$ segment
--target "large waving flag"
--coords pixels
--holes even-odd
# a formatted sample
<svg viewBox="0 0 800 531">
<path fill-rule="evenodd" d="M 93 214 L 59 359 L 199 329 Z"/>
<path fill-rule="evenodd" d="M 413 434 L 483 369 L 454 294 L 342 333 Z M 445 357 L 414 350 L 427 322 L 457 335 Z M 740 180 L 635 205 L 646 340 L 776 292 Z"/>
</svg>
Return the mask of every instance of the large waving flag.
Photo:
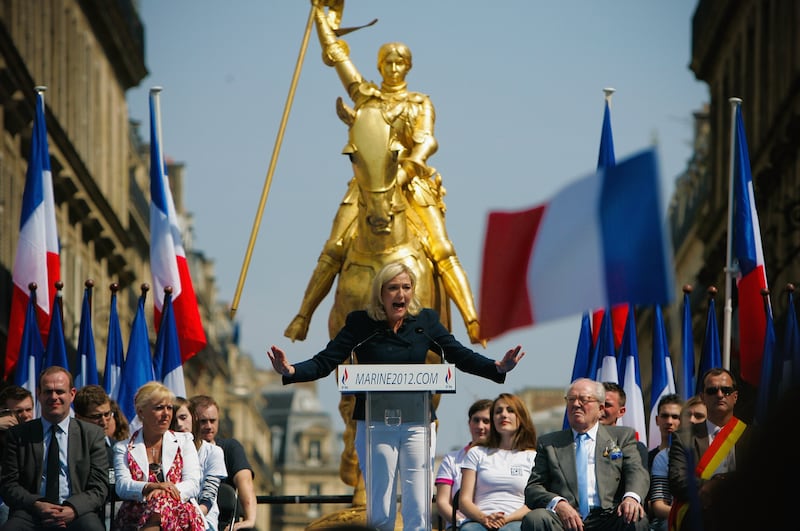
<svg viewBox="0 0 800 531">
<path fill-rule="evenodd" d="M 682 400 L 686 401 L 694 394 L 695 390 L 694 377 L 695 379 L 695 353 L 691 313 L 690 294 L 692 290 L 691 286 L 685 286 L 683 290 L 684 294 L 683 305 L 682 336 L 682 365 L 681 384 L 678 390 L 681 396 Z"/>
<path fill-rule="evenodd" d="M 40 333 L 44 342 L 49 332 L 53 287 L 60 278 L 59 250 L 52 179 L 44 109 L 44 89 L 37 87 L 37 95 L 30 154 L 22 200 L 19 238 L 12 275 L 13 287 L 8 335 L 5 358 L 4 379 L 8 379 L 16 365 L 21 346 L 29 299 L 29 283 L 36 283 L 39 290 L 37 298 L 36 316 Z"/>
<path fill-rule="evenodd" d="M 761 290 L 767 287 L 766 271 L 757 212 L 747 143 L 741 109 L 737 103 L 735 112 L 736 120 L 732 150 L 733 154 L 732 175 L 731 179 L 733 203 L 732 236 L 731 247 L 734 259 L 739 265 L 730 269 L 736 272 L 736 281 L 738 296 L 740 370 L 741 378 L 754 386 L 759 384 L 766 325 L 766 318 L 761 300 Z"/>
<path fill-rule="evenodd" d="M 116 282 L 111 285 L 111 293 L 110 313 L 108 325 L 108 335 L 106 356 L 103 380 L 103 388 L 112 400 L 119 402 L 119 392 L 121 373 L 124 362 L 123 354 L 124 350 L 117 307 L 117 297 L 116 293 L 120 287 Z"/>
<path fill-rule="evenodd" d="M 643 442 L 647 439 L 646 430 L 647 424 L 644 406 L 641 379 L 637 337 L 634 310 L 632 306 L 627 311 L 627 321 L 620 352 L 625 367 L 622 377 L 622 385 L 626 395 L 626 412 L 621 419 L 621 425 L 631 427 L 636 431 L 637 440 Z"/>
<path fill-rule="evenodd" d="M 166 173 L 161 144 L 160 125 L 160 116 L 158 112 L 158 89 L 153 89 L 150 94 L 151 148 L 150 174 L 151 178 L 150 190 L 151 194 L 150 220 L 151 242 L 150 248 L 151 268 L 153 275 L 156 331 L 160 325 L 164 302 L 159 296 L 168 285 L 173 291 L 173 304 L 182 360 L 186 361 L 206 346 L 206 340 L 183 246 L 178 219 Z"/>
<path fill-rule="evenodd" d="M 91 308 L 93 280 L 86 280 L 85 286 L 80 323 L 80 327 L 77 351 L 76 369 L 73 371 L 74 375 L 75 387 L 79 389 L 87 385 L 97 385 L 99 381 L 97 365 L 95 344 L 92 326 Z"/>
<path fill-rule="evenodd" d="M 177 396 L 186 397 L 186 391 L 179 343 L 172 305 L 171 289 L 167 289 L 164 296 L 162 318 L 156 341 L 153 363 L 155 378 L 160 381 Z"/>
<path fill-rule="evenodd" d="M 70 370 L 68 362 L 64 332 L 63 328 L 62 307 L 63 307 L 62 296 L 59 285 L 52 307 L 53 308 L 44 360 L 42 369 L 53 366 L 57 366 Z"/>
<path fill-rule="evenodd" d="M 664 395 L 675 392 L 674 380 L 670 381 L 672 377 L 671 363 L 668 351 L 668 342 L 661 307 L 656 305 L 653 329 L 652 377 L 648 439 L 648 447 L 652 449 L 660 445 L 661 439 L 660 432 L 656 422 L 658 411 L 658 402 Z"/>
<path fill-rule="evenodd" d="M 44 349 L 37 321 L 37 304 L 36 285 L 31 283 L 28 300 L 28 305 L 25 317 L 22 339 L 20 346 L 18 361 L 15 365 L 14 384 L 25 388 L 33 394 L 35 416 L 39 417 L 37 394 L 38 378 L 41 373 L 44 355 Z"/>
<path fill-rule="evenodd" d="M 589 312 L 584 312 L 581 323 L 574 362 L 570 382 L 574 381 L 579 378 L 588 377 L 589 366 L 592 347 L 592 333 Z M 563 429 L 567 429 L 569 426 L 565 407 L 565 413 L 563 423 Z"/>
<path fill-rule="evenodd" d="M 721 352 L 715 305 L 715 300 L 716 288 L 709 288 L 709 298 L 706 328 L 699 367 L 696 388 L 698 394 L 702 391 L 703 383 L 703 376 L 705 372 L 712 368 L 718 368 L 723 366 Z"/>
<path fill-rule="evenodd" d="M 509 330 L 582 312 L 589 308 L 607 307 L 626 302 L 633 304 L 666 304 L 673 298 L 673 271 L 671 249 L 660 198 L 660 186 L 655 150 L 649 149 L 607 169 L 579 180 L 561 190 L 550 202 L 527 210 L 515 212 L 493 212 L 489 214 L 484 245 L 481 291 L 481 333 L 485 339 L 491 339 Z M 574 290 L 576 279 L 581 279 L 582 289 Z"/>
<path fill-rule="evenodd" d="M 132 421 L 136 416 L 134 401 L 135 394 L 142 385 L 155 379 L 144 308 L 144 303 L 147 290 L 143 289 L 142 295 L 140 296 L 130 335 L 127 354 L 122 368 L 118 398 L 118 403 L 121 410 L 128 419 Z"/>
</svg>

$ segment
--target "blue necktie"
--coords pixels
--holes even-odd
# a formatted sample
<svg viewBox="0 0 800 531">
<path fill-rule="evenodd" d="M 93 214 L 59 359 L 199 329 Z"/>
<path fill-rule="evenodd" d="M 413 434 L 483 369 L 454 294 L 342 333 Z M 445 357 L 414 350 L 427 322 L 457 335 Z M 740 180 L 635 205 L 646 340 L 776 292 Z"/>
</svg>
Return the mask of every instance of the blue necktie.
<svg viewBox="0 0 800 531">
<path fill-rule="evenodd" d="M 582 519 L 585 519 L 589 512 L 588 497 L 588 481 L 587 477 L 588 467 L 588 457 L 587 442 L 589 437 L 587 433 L 577 434 L 576 441 L 576 463 L 577 479 L 579 498 L 579 509 Z"/>
</svg>

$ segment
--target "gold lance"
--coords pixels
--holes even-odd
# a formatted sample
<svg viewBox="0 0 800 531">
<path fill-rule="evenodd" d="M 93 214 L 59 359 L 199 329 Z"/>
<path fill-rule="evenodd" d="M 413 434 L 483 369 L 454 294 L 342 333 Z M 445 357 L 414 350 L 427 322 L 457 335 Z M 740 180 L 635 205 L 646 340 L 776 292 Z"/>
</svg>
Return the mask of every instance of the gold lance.
<svg viewBox="0 0 800 531">
<path fill-rule="evenodd" d="M 254 221 L 236 289 L 231 306 L 230 315 L 232 319 L 236 315 L 246 276 L 248 270 L 272 180 L 290 111 L 307 49 L 316 7 L 316 2 L 312 4 L 290 86 L 265 180 L 256 215 Z M 339 28 L 345 0 L 322 0 L 323 7 L 328 7 L 328 15 L 331 26 L 339 36 L 375 24 L 377 19 L 361 26 L 343 28 Z"/>
</svg>

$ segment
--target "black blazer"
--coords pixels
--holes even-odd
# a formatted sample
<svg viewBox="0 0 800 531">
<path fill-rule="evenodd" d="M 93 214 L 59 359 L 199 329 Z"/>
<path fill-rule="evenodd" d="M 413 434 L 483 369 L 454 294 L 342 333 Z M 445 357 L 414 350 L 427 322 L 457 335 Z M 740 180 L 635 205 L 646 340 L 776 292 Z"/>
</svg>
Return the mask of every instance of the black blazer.
<svg viewBox="0 0 800 531">
<path fill-rule="evenodd" d="M 71 495 L 63 504 L 72 506 L 78 517 L 88 513 L 101 511 L 106 500 L 108 488 L 108 460 L 104 433 L 101 427 L 71 417 L 68 432 L 68 461 Z M 6 450 L 0 480 L 0 495 L 11 510 L 25 510 L 33 513 L 34 503 L 42 498 L 39 493 L 43 475 L 44 437 L 42 420 L 37 418 L 8 430 L 6 441 Z"/>
<path fill-rule="evenodd" d="M 459 370 L 501 383 L 505 382 L 505 375 L 498 372 L 495 361 L 462 345 L 441 323 L 437 311 L 425 308 L 417 316 L 407 315 L 397 333 L 389 329 L 387 321 L 374 321 L 363 310 L 351 312 L 346 319 L 345 325 L 323 350 L 310 359 L 293 365 L 296 373 L 283 377 L 283 384 L 311 381 L 327 376 L 341 364 L 348 360 L 353 349 L 358 363 L 367 364 L 416 364 L 425 363 L 428 349 L 438 353 L 442 351 L 447 362 L 455 364 Z M 363 393 L 358 393 L 352 419 L 361 420 L 365 419 L 365 405 Z"/>
<path fill-rule="evenodd" d="M 694 476 L 694 469 L 703 455 L 708 449 L 710 445 L 706 421 L 696 424 L 691 424 L 688 429 L 680 429 L 673 437 L 669 453 L 669 479 L 670 491 L 674 499 L 685 502 L 690 499 L 690 474 Z M 753 443 L 754 433 L 753 427 L 748 425 L 735 445 L 734 450 L 737 463 L 744 457 Z M 706 481 L 696 477 L 695 481 L 698 489 Z M 691 472 L 689 468 L 689 460 L 687 454 L 687 448 L 691 453 Z M 736 473 L 730 472 L 728 477 Z"/>
</svg>

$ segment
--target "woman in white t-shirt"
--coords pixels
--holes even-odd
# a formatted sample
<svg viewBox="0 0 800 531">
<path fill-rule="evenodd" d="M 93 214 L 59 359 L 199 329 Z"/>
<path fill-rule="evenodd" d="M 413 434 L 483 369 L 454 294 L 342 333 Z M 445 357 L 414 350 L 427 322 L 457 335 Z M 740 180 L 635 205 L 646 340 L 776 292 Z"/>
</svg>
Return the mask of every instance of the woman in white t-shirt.
<svg viewBox="0 0 800 531">
<path fill-rule="evenodd" d="M 449 452 L 443 456 L 435 478 L 436 494 L 436 506 L 440 515 L 446 523 L 446 528 L 451 528 L 453 524 L 454 497 L 460 488 L 461 482 L 461 463 L 471 447 L 488 439 L 491 423 L 491 408 L 493 401 L 489 399 L 480 399 L 473 403 L 468 410 L 468 424 L 471 440 L 465 447 Z M 457 525 L 461 524 L 465 518 L 459 510 L 456 515 Z"/>
<path fill-rule="evenodd" d="M 537 440 L 536 431 L 527 408 L 517 396 L 503 392 L 494 401 L 491 409 L 492 423 L 488 440 L 471 448 L 461 463 L 462 473 L 459 506 L 467 519 L 460 527 L 461 531 L 518 531 L 521 526 L 521 520 L 531 510 L 524 504 L 524 490 L 534 464 Z"/>
</svg>

